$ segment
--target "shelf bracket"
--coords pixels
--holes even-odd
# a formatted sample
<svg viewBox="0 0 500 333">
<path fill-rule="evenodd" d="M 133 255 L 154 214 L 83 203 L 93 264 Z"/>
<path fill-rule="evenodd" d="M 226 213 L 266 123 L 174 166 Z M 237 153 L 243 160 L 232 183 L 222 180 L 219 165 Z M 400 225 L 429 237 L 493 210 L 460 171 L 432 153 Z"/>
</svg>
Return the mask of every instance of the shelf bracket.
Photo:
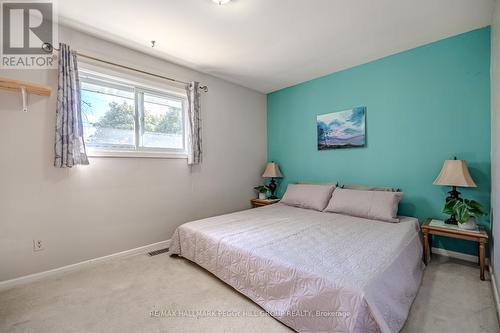
<svg viewBox="0 0 500 333">
<path fill-rule="evenodd" d="M 28 95 L 26 87 L 22 86 L 21 88 L 22 104 L 22 108 L 24 112 L 28 112 L 27 102 L 28 98 Z"/>
</svg>

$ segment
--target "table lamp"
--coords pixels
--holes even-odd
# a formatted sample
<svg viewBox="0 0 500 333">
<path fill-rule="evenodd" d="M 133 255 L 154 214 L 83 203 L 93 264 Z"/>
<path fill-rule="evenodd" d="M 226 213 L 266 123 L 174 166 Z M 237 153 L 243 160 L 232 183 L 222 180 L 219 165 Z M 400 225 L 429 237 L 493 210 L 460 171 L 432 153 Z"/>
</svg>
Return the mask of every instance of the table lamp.
<svg viewBox="0 0 500 333">
<path fill-rule="evenodd" d="M 275 178 L 281 178 L 283 177 L 281 173 L 277 163 L 271 162 L 267 164 L 264 172 L 262 175 L 263 178 L 271 178 L 271 180 L 268 186 L 271 193 L 271 195 L 268 199 L 277 199 L 276 195 L 275 197 L 275 192 L 277 188 L 277 184 L 276 183 Z"/>
<path fill-rule="evenodd" d="M 435 185 L 451 186 L 452 190 L 448 192 L 449 196 L 446 198 L 446 202 L 453 200 L 462 200 L 460 197 L 460 192 L 456 191 L 456 187 L 477 187 L 474 181 L 470 175 L 467 165 L 465 160 L 457 160 L 455 156 L 454 160 L 445 160 L 444 164 L 440 173 L 433 183 Z M 454 215 L 451 215 L 444 223 L 457 225 L 457 221 Z"/>
</svg>

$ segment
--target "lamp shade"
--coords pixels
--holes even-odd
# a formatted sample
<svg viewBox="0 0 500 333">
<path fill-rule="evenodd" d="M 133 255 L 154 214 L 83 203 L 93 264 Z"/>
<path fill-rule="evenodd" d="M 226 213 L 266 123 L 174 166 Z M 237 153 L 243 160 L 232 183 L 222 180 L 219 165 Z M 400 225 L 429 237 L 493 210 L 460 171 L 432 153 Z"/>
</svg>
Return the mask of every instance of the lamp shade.
<svg viewBox="0 0 500 333">
<path fill-rule="evenodd" d="M 269 163 L 267 163 L 266 168 L 263 174 L 262 173 L 262 177 L 267 178 L 281 178 L 283 177 L 277 164 L 278 163 L 271 162 Z"/>
<path fill-rule="evenodd" d="M 436 185 L 456 186 L 463 187 L 477 187 L 474 181 L 470 175 L 467 165 L 465 160 L 446 160 L 439 175 L 435 180 L 433 184 Z"/>
</svg>

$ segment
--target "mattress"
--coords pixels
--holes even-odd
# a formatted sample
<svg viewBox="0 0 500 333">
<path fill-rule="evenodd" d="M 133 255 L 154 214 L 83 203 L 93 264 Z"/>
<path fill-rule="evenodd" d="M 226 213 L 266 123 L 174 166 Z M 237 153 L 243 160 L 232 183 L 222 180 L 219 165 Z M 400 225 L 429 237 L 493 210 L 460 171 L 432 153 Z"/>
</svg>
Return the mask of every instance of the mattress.
<svg viewBox="0 0 500 333">
<path fill-rule="evenodd" d="M 280 203 L 263 207 L 186 223 L 175 229 L 169 253 L 181 256 L 198 264 L 258 304 L 275 318 L 298 332 L 399 332 L 404 325 L 410 308 L 420 285 L 424 266 L 422 262 L 422 247 L 419 234 L 419 223 L 415 218 L 401 217 L 401 223 L 389 223 L 331 213 L 326 213 L 287 206 Z"/>
</svg>

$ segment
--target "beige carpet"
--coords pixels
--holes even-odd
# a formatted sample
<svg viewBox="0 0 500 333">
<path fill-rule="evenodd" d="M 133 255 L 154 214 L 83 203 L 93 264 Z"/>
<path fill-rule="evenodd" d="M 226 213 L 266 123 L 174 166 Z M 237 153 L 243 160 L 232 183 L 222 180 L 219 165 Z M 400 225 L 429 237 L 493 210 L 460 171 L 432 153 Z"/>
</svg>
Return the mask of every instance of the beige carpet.
<svg viewBox="0 0 500 333">
<path fill-rule="evenodd" d="M 163 254 L 155 257 L 140 255 L 113 260 L 61 275 L 0 292 L 0 332 L 218 332 L 235 332 L 239 333 L 254 332 L 292 332 L 273 318 L 261 314 L 260 308 L 205 271 L 185 260 Z M 500 332 L 495 312 L 490 281 L 479 281 L 479 272 L 477 266 L 436 257 L 425 272 L 424 280 L 403 332 L 471 333 L 478 332 Z"/>
</svg>

